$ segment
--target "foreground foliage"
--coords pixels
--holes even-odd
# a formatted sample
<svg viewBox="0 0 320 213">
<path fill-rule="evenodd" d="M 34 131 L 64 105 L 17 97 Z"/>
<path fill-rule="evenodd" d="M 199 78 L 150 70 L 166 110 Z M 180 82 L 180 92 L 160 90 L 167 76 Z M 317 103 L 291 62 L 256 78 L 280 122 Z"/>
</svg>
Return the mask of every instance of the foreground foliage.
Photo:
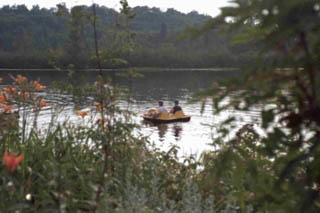
<svg viewBox="0 0 320 213">
<path fill-rule="evenodd" d="M 238 31 L 235 42 L 246 42 L 253 43 L 263 48 L 252 65 L 243 68 L 244 75 L 231 81 L 214 85 L 210 90 L 202 93 L 202 97 L 213 98 L 215 113 L 231 109 L 245 111 L 249 109 L 261 109 L 260 122 L 255 127 L 249 123 L 244 126 L 250 137 L 243 137 L 240 130 L 237 136 L 230 138 L 230 131 L 237 118 L 233 117 L 221 124 L 214 144 L 222 147 L 216 154 L 208 155 L 206 162 L 212 170 L 209 176 L 204 178 L 203 183 L 207 185 L 211 178 L 219 177 L 229 188 L 228 192 L 233 196 L 242 210 L 246 210 L 248 205 L 253 205 L 255 211 L 296 212 L 318 212 L 320 208 L 320 152 L 320 119 L 319 115 L 320 111 L 319 98 L 320 87 L 319 80 L 319 52 L 320 6 L 318 1 L 308 0 L 279 1 L 273 0 L 256 0 L 250 1 L 234 0 L 235 7 L 222 8 L 222 15 L 207 25 L 213 27 L 219 26 L 227 21 L 226 31 Z M 258 126 L 264 133 L 259 136 L 255 130 Z"/>
<path fill-rule="evenodd" d="M 102 79 L 98 81 L 96 85 L 89 88 L 91 96 L 86 100 L 94 98 L 94 102 L 88 108 L 76 111 L 73 119 L 61 119 L 59 115 L 62 109 L 47 102 L 41 98 L 42 94 L 38 90 L 41 83 L 27 80 L 24 76 L 11 77 L 14 82 L 12 86 L 3 87 L 1 95 L 7 97 L 2 103 L 2 109 L 11 104 L 15 107 L 10 112 L 2 110 L 0 117 L 4 119 L 8 116 L 21 116 L 19 123 L 15 122 L 10 126 L 1 128 L 1 142 L 0 153 L 4 163 L 0 165 L 1 176 L 0 183 L 0 210 L 6 212 L 17 212 L 18 210 L 32 212 L 106 212 L 110 211 L 119 212 L 156 212 L 169 211 L 174 212 L 191 208 L 198 204 L 197 209 L 209 208 L 204 205 L 195 185 L 191 183 L 192 176 L 196 174 L 196 165 L 192 160 L 188 167 L 178 161 L 175 146 L 169 152 L 162 152 L 154 148 L 149 144 L 147 139 L 133 134 L 133 130 L 138 127 L 131 120 L 131 115 L 128 111 L 118 108 L 117 103 L 120 94 L 120 90 L 107 84 L 101 85 Z M 38 118 L 45 109 L 51 110 L 51 121 L 39 123 Z M 8 124 L 8 120 L 2 120 L 2 124 Z M 41 105 L 41 101 L 46 102 L 45 106 Z"/>
<path fill-rule="evenodd" d="M 2 88 L 0 99 L 1 121 L 0 154 L 4 162 L 0 167 L 0 207 L 2 211 L 61 212 L 319 212 L 320 206 L 320 166 L 319 143 L 320 139 L 319 70 L 319 18 L 320 6 L 317 0 L 308 0 L 278 1 L 274 0 L 233 0 L 237 7 L 222 8 L 222 16 L 209 22 L 207 28 L 224 25 L 225 30 L 237 30 L 236 42 L 248 41 L 265 49 L 257 58 L 253 66 L 243 68 L 244 75 L 232 81 L 213 85 L 211 89 L 200 94 L 200 99 L 213 98 L 215 113 L 231 109 L 245 111 L 252 108 L 261 110 L 259 125 L 250 123 L 244 125 L 234 133 L 236 117 L 228 119 L 218 126 L 213 143 L 218 149 L 203 154 L 199 162 L 191 157 L 181 163 L 176 155 L 177 148 L 173 147 L 167 152 L 160 151 L 148 144 L 148 140 L 135 133 L 136 126 L 131 119 L 132 114 L 126 110 L 119 108 L 117 102 L 121 96 L 121 91 L 100 77 L 95 85 L 88 85 L 88 89 L 66 87 L 69 92 L 83 94 L 77 101 L 89 103 L 87 109 L 76 109 L 77 119 L 59 120 L 60 109 L 43 98 L 41 91 L 46 88 L 37 81 L 30 81 L 22 76 L 11 77 L 14 85 Z M 50 122 L 39 124 L 38 118 L 47 108 L 52 110 L 52 117 Z M 17 115 L 21 116 L 21 121 L 17 122 Z M 262 131 L 258 135 L 257 126 Z"/>
</svg>

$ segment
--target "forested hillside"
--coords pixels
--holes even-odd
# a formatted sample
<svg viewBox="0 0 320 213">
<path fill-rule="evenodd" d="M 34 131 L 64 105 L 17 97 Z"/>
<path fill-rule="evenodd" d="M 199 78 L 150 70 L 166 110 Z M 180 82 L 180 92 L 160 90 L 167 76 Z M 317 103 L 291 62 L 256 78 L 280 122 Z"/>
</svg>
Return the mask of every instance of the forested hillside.
<svg viewBox="0 0 320 213">
<path fill-rule="evenodd" d="M 158 8 L 140 7 L 133 8 L 134 18 L 127 25 L 127 30 L 135 33 L 131 51 L 125 53 L 117 49 L 121 44 L 122 35 L 125 31 L 122 26 L 123 21 L 119 13 L 113 9 L 102 6 L 96 8 L 98 18 L 98 36 L 100 47 L 108 55 L 102 67 L 111 68 L 131 66 L 148 67 L 225 67 L 236 66 L 249 60 L 245 55 L 240 60 L 236 61 L 233 56 L 243 54 L 243 47 L 231 45 L 227 36 L 221 34 L 220 30 L 208 31 L 196 39 L 180 39 L 181 33 L 191 28 L 195 29 L 203 26 L 211 17 L 199 14 L 194 11 L 187 14 L 171 9 L 164 12 Z M 95 68 L 95 64 L 92 60 L 93 44 L 93 35 L 91 23 L 86 17 L 93 12 L 90 6 L 77 6 L 71 9 L 64 8 L 62 12 L 56 8 L 47 9 L 36 6 L 29 10 L 24 4 L 16 6 L 5 6 L 0 9 L 0 68 L 52 68 L 56 66 L 64 68 L 71 64 L 78 68 Z M 125 59 L 126 63 L 115 63 L 110 60 L 110 53 L 114 57 Z"/>
</svg>

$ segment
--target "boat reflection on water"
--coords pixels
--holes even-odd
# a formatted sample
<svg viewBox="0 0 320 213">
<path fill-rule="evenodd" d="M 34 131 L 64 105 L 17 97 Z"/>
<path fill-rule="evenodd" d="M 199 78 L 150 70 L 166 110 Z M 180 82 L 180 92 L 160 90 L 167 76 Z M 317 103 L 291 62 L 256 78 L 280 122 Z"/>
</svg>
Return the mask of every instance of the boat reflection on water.
<svg viewBox="0 0 320 213">
<path fill-rule="evenodd" d="M 159 124 L 155 124 L 151 122 L 145 121 L 143 121 L 143 124 L 156 129 L 158 133 L 159 141 L 163 142 L 169 138 L 171 137 L 167 135 L 168 130 L 171 132 L 173 137 L 175 141 L 180 141 L 181 139 L 183 129 L 181 123 L 177 123 L 165 124 L 166 123 Z"/>
<path fill-rule="evenodd" d="M 165 140 L 165 136 L 168 129 L 168 125 L 166 124 L 159 124 L 157 125 L 156 125 L 158 129 L 159 139 L 159 141 L 163 142 Z"/>
<path fill-rule="evenodd" d="M 180 141 L 181 137 L 182 130 L 183 130 L 182 126 L 178 124 L 174 124 L 173 127 L 173 134 L 175 138 L 176 141 Z"/>
</svg>

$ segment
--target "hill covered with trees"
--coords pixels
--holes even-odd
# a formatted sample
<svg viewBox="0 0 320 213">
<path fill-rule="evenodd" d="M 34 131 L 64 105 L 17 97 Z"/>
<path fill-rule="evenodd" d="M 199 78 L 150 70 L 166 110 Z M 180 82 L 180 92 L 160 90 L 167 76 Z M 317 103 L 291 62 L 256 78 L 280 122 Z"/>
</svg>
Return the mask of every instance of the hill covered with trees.
<svg viewBox="0 0 320 213">
<path fill-rule="evenodd" d="M 131 10 L 135 17 L 129 23 L 125 23 L 119 12 L 103 6 L 96 6 L 96 13 L 99 18 L 97 27 L 100 49 L 105 50 L 107 55 L 124 59 L 127 63 L 114 63 L 106 58 L 103 68 L 114 68 L 130 66 L 147 67 L 228 67 L 248 62 L 246 55 L 239 61 L 234 58 L 243 52 L 243 48 L 231 45 L 228 36 L 220 34 L 220 30 L 207 31 L 196 39 L 181 39 L 187 30 L 200 28 L 212 17 L 199 14 L 195 11 L 185 14 L 173 9 L 162 11 L 158 8 L 136 7 Z M 0 68 L 52 68 L 56 66 L 64 68 L 71 64 L 77 68 L 95 68 L 95 64 L 92 60 L 94 46 L 93 31 L 88 14 L 92 14 L 92 8 L 87 6 L 77 6 L 70 9 L 64 7 L 61 11 L 56 8 L 47 9 L 36 6 L 29 10 L 24 4 L 15 6 L 5 6 L 0 9 Z M 134 33 L 131 53 L 119 50 L 123 42 L 123 34 L 130 31 Z"/>
</svg>

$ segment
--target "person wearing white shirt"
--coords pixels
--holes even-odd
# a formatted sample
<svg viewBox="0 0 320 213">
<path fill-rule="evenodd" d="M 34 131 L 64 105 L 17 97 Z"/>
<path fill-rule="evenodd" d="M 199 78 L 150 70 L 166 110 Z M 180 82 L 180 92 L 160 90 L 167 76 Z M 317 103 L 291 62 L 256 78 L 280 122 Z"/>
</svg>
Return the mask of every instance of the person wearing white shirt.
<svg viewBox="0 0 320 213">
<path fill-rule="evenodd" d="M 167 112 L 168 113 L 167 109 L 163 106 L 163 102 L 161 101 L 158 102 L 159 106 L 157 109 L 158 112 L 153 114 L 153 116 L 154 118 L 159 116 L 161 114 L 159 113 Z"/>
<path fill-rule="evenodd" d="M 159 105 L 158 109 L 157 109 L 159 113 L 164 112 L 168 112 L 166 108 L 163 106 L 163 102 L 161 101 L 158 102 Z"/>
</svg>

